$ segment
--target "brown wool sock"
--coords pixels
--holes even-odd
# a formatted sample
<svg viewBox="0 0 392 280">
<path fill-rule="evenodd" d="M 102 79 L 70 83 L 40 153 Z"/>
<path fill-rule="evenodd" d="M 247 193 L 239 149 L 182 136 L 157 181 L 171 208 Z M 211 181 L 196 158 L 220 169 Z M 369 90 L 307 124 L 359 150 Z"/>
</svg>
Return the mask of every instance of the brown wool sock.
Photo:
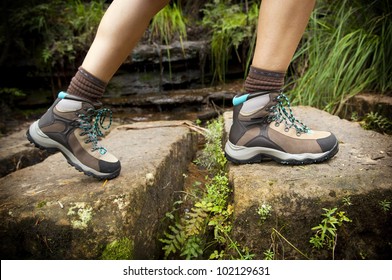
<svg viewBox="0 0 392 280">
<path fill-rule="evenodd" d="M 285 72 L 275 72 L 261 69 L 251 66 L 247 77 L 244 84 L 244 88 L 247 93 L 257 92 L 260 91 L 280 90 L 284 87 L 284 82 Z"/>
<path fill-rule="evenodd" d="M 81 67 L 79 67 L 78 71 L 72 79 L 66 93 L 73 95 L 81 97 L 92 101 L 96 101 L 100 99 L 104 93 L 105 89 L 106 89 L 107 83 L 97 78 L 91 74 Z"/>
</svg>

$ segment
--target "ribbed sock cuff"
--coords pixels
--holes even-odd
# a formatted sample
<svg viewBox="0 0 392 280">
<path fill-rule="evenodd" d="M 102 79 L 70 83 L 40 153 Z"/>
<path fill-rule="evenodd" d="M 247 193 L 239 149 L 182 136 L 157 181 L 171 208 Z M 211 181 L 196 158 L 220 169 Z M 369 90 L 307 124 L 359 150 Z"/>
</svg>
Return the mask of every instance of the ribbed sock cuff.
<svg viewBox="0 0 392 280">
<path fill-rule="evenodd" d="M 79 67 L 78 71 L 72 79 L 68 88 L 67 93 L 91 100 L 92 101 L 96 101 L 100 99 L 103 95 L 106 89 L 107 83 L 97 78 L 91 74 L 81 67 Z"/>
<path fill-rule="evenodd" d="M 284 87 L 284 82 L 285 72 L 275 72 L 258 68 L 251 66 L 247 77 L 245 81 L 244 87 L 245 91 L 249 93 L 267 90 L 280 90 Z"/>
</svg>

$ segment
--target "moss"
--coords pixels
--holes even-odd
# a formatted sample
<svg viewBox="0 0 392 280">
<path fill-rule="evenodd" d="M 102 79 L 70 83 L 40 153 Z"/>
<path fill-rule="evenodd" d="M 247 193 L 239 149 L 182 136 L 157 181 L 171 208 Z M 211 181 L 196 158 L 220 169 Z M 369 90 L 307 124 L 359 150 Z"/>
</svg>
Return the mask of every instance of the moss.
<svg viewBox="0 0 392 280">
<path fill-rule="evenodd" d="M 277 183 L 277 180 L 269 180 L 267 181 L 269 186 L 272 186 Z"/>
<path fill-rule="evenodd" d="M 107 245 L 102 254 L 101 259 L 106 260 L 125 260 L 132 259 L 133 255 L 133 243 L 130 239 L 126 238 L 121 238 L 123 239 L 115 240 Z"/>
<path fill-rule="evenodd" d="M 37 208 L 41 208 L 45 206 L 46 206 L 47 202 L 46 201 L 42 201 L 38 203 L 37 204 Z"/>
</svg>

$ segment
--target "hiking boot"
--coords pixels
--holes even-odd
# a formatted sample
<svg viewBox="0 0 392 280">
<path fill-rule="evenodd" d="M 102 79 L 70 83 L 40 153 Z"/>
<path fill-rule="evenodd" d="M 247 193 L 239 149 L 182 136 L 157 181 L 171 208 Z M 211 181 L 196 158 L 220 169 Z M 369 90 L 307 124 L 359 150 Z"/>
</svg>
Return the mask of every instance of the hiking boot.
<svg viewBox="0 0 392 280">
<path fill-rule="evenodd" d="M 98 109 L 102 104 L 93 102 L 61 92 L 55 102 L 44 115 L 30 126 L 26 134 L 29 141 L 39 148 L 54 152 L 59 151 L 64 155 L 68 162 L 78 170 L 88 175 L 101 179 L 111 179 L 116 177 L 120 174 L 121 166 L 119 160 L 111 154 L 103 147 L 98 144 L 99 137 L 103 136 L 101 129 L 108 129 L 111 124 L 111 111 L 107 109 Z M 104 128 L 103 123 L 108 112 L 110 115 L 110 124 Z M 62 100 L 67 102 L 72 106 L 62 106 L 58 104 Z"/>
<path fill-rule="evenodd" d="M 338 142 L 335 136 L 331 132 L 309 130 L 309 128 L 293 116 L 288 98 L 281 91 L 275 92 L 270 91 L 247 94 L 234 97 L 233 102 L 234 106 L 233 113 L 233 124 L 230 130 L 229 139 L 226 144 L 225 148 L 225 152 L 227 159 L 237 164 L 252 163 L 260 162 L 265 159 L 271 159 L 284 164 L 303 164 L 318 163 L 326 160 L 334 156 L 338 151 Z"/>
</svg>

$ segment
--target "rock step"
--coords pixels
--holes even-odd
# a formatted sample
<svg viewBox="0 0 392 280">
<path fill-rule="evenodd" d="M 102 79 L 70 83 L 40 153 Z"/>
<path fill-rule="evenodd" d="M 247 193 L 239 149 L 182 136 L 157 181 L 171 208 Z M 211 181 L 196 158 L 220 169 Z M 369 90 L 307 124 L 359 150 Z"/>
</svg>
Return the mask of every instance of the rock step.
<svg viewBox="0 0 392 280">
<path fill-rule="evenodd" d="M 15 171 L 38 163 L 44 160 L 49 154 L 45 151 L 34 148 L 26 139 L 26 132 L 28 128 L 28 124 L 22 124 L 20 130 L 0 139 L 0 178 L 10 173 Z"/>
<path fill-rule="evenodd" d="M 322 222 L 323 207 L 329 209 L 336 207 L 347 215 L 353 221 L 338 229 L 338 237 L 334 254 L 334 258 L 345 259 L 390 259 L 392 255 L 392 210 L 383 211 L 380 205 L 381 201 L 392 202 L 392 136 L 385 135 L 362 129 L 359 125 L 310 107 L 294 107 L 294 114 L 312 129 L 332 131 L 340 141 L 340 151 L 335 157 L 324 163 L 312 165 L 296 166 L 281 165 L 274 162 L 267 162 L 260 164 L 237 165 L 229 164 L 229 178 L 234 190 L 234 239 L 256 253 L 256 258 L 264 258 L 263 252 L 273 248 L 278 259 L 304 259 L 305 257 L 285 241 L 282 236 L 309 258 L 318 259 L 332 258 L 332 251 L 312 249 L 309 239 L 315 232 L 310 229 Z M 262 204 L 272 206 L 271 215 L 262 225 L 257 210 Z M 225 127 L 228 134 L 232 121 L 232 113 L 224 113 Z"/>
<path fill-rule="evenodd" d="M 2 222 L 0 228 L 1 245 L 0 250 L 2 259 L 99 259 L 107 245 L 117 240 L 129 239 L 129 243 L 133 244 L 132 257 L 136 259 L 156 259 L 161 255 L 161 245 L 157 239 L 165 227 L 163 220 L 165 213 L 171 209 L 176 192 L 181 191 L 183 187 L 184 173 L 197 148 L 197 136 L 189 127 L 186 121 L 160 121 L 119 126 L 115 129 L 101 143 L 121 160 L 122 168 L 120 176 L 111 181 L 97 181 L 78 172 L 66 162 L 60 153 L 50 156 L 41 163 L 14 172 L 0 179 L 0 215 Z"/>
</svg>

